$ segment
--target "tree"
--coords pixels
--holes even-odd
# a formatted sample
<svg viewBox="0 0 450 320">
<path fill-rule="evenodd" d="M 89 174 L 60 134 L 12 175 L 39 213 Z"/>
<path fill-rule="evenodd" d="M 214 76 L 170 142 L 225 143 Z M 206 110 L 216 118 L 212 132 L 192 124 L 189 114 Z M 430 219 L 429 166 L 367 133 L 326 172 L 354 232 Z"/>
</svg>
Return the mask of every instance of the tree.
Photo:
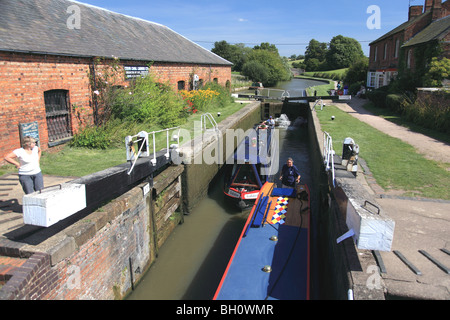
<svg viewBox="0 0 450 320">
<path fill-rule="evenodd" d="M 242 73 L 255 82 L 267 83 L 268 77 L 268 69 L 258 61 L 247 61 L 249 62 L 245 63 L 242 69 Z"/>
<path fill-rule="evenodd" d="M 305 67 L 307 71 L 313 71 L 320 70 L 319 68 L 324 66 L 326 62 L 327 45 L 326 43 L 322 43 L 314 39 L 311 39 L 306 49 L 305 54 Z"/>
<path fill-rule="evenodd" d="M 244 66 L 246 71 L 250 70 L 247 64 L 253 61 L 258 62 L 266 70 L 267 74 L 267 78 L 265 82 L 261 81 L 266 86 L 272 86 L 276 85 L 280 81 L 286 81 L 291 78 L 291 74 L 287 64 L 278 54 L 271 50 L 257 49 L 253 49 L 247 56 L 248 62 Z M 261 73 L 263 68 L 256 66 L 256 64 L 251 64 L 252 69 L 258 69 Z M 243 72 L 244 75 L 248 76 L 254 81 L 258 81 L 250 76 L 250 75 Z"/>
<path fill-rule="evenodd" d="M 344 82 L 350 85 L 352 84 L 359 83 L 365 83 L 367 80 L 367 74 L 369 66 L 368 67 L 369 62 L 367 57 L 365 57 L 353 63 L 347 71 L 346 73 Z"/>
<path fill-rule="evenodd" d="M 425 74 L 423 84 L 430 87 L 441 87 L 443 79 L 449 79 L 450 75 L 450 59 L 445 58 L 445 57 L 440 60 L 436 57 L 433 57 L 430 66 L 429 70 Z"/>
<path fill-rule="evenodd" d="M 279 52 L 277 48 L 274 44 L 271 44 L 267 42 L 263 43 L 260 44 L 262 45 L 258 45 L 253 48 L 255 50 L 266 50 L 271 51 L 277 54 L 279 54 Z"/>
<path fill-rule="evenodd" d="M 225 59 L 233 63 L 232 70 L 235 71 L 241 71 L 244 64 L 246 60 L 245 55 L 252 49 L 244 47 L 246 45 L 240 44 L 232 45 L 223 40 L 224 41 L 215 42 L 214 47 L 211 51 L 216 54 Z"/>
<path fill-rule="evenodd" d="M 337 69 L 346 68 L 352 65 L 352 63 L 363 58 L 364 56 L 360 43 L 355 39 L 338 35 L 333 38 L 329 44 L 329 48 L 326 54 L 326 59 L 328 66 L 332 69 Z"/>
</svg>

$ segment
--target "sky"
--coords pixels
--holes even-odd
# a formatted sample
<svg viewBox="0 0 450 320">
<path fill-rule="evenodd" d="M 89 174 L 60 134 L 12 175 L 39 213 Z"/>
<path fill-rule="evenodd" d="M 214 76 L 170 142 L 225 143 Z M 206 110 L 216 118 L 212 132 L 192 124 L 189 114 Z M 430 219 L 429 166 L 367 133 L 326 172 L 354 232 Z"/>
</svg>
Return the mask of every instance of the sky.
<svg viewBox="0 0 450 320">
<path fill-rule="evenodd" d="M 168 1 L 154 0 L 78 0 L 80 2 L 103 8 L 115 12 L 162 24 L 210 51 L 214 46 L 214 42 L 224 40 L 231 44 L 242 43 L 251 48 L 265 41 L 276 45 L 281 56 L 287 56 L 303 54 L 311 38 L 322 42 L 330 42 L 333 37 L 339 35 L 353 38 L 359 41 L 366 56 L 369 56 L 369 43 L 408 20 L 408 5 L 424 5 L 425 0 L 301 0 L 194 0 L 172 0 Z"/>
</svg>

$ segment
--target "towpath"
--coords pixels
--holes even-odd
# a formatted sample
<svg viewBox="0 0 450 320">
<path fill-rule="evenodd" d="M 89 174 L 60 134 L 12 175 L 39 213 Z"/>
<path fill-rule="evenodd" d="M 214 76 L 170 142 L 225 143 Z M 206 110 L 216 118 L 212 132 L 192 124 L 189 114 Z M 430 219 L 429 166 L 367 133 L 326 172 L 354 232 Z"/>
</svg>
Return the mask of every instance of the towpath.
<svg viewBox="0 0 450 320">
<path fill-rule="evenodd" d="M 400 298 L 449 300 L 450 296 L 450 254 L 450 201 L 401 197 L 386 191 L 377 185 L 369 170 L 365 168 L 364 175 L 357 175 L 360 181 L 370 193 L 374 194 L 379 204 L 395 222 L 394 238 L 391 252 L 379 252 L 384 266 L 382 277 L 389 296 Z M 395 124 L 371 113 L 362 107 L 368 100 L 351 97 L 351 101 L 344 103 L 334 103 L 334 105 L 358 119 L 387 134 L 397 138 L 415 147 L 418 153 L 429 159 L 441 162 L 450 170 L 450 146 L 434 139 Z M 401 261 L 395 252 L 400 252 L 421 274 L 415 274 L 410 267 Z M 425 252 L 441 264 L 439 267 L 422 253 Z"/>
<path fill-rule="evenodd" d="M 450 170 L 450 145 L 429 137 L 425 135 L 411 131 L 409 129 L 395 124 L 378 116 L 374 115 L 362 107 L 369 101 L 369 100 L 352 97 L 352 100 L 346 103 L 336 103 L 335 105 L 344 111 L 350 114 L 356 118 L 387 134 L 397 138 L 415 147 L 419 153 L 424 155 L 426 158 L 448 164 L 448 170 Z"/>
</svg>

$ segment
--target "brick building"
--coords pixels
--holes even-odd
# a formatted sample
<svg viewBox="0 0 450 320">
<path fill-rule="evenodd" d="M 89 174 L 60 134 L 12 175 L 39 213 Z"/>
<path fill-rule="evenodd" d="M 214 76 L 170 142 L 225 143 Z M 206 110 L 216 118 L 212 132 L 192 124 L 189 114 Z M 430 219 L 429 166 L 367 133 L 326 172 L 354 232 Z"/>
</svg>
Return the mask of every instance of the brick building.
<svg viewBox="0 0 450 320">
<path fill-rule="evenodd" d="M 192 88 L 194 79 L 199 85 L 203 82 L 215 81 L 224 86 L 231 85 L 231 63 L 198 45 L 163 25 L 116 13 L 100 8 L 74 1 L 62 0 L 1 0 L 0 6 L 0 160 L 7 153 L 20 146 L 20 135 L 31 134 L 39 137 L 40 146 L 44 149 L 66 142 L 77 132 L 80 121 L 77 120 L 74 110 L 88 110 L 82 116 L 92 124 L 93 96 L 94 89 L 89 78 L 100 72 L 102 66 L 95 63 L 98 58 L 105 60 L 117 58 L 125 76 L 124 83 L 135 77 L 150 71 L 158 77 L 160 81 L 170 83 L 175 90 Z"/>
<path fill-rule="evenodd" d="M 443 56 L 450 58 L 450 1 L 434 0 L 425 0 L 425 6 L 419 5 L 409 6 L 408 21 L 402 24 L 371 43 L 370 46 L 369 69 L 367 83 L 367 88 L 378 88 L 389 84 L 391 80 L 397 76 L 401 59 L 403 58 L 407 69 L 414 71 L 417 67 L 414 57 L 414 50 L 433 41 L 439 42 L 443 49 Z"/>
</svg>

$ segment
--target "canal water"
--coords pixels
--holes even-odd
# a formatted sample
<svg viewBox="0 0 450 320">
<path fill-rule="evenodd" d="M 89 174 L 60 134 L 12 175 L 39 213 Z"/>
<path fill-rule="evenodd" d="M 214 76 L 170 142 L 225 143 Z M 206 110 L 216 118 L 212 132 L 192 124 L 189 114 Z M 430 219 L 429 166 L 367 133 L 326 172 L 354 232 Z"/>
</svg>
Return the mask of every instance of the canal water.
<svg viewBox="0 0 450 320">
<path fill-rule="evenodd" d="M 156 261 L 128 299 L 133 300 L 207 300 L 212 299 L 247 218 L 249 211 L 239 212 L 227 202 L 222 190 L 223 180 L 223 173 L 219 173 L 215 179 L 210 185 L 208 196 L 194 209 L 190 215 L 185 216 L 184 223 L 176 228 L 174 232 L 159 251 L 159 255 Z M 291 127 L 279 130 L 280 142 L 280 167 L 285 163 L 288 157 L 292 157 L 301 174 L 301 183 L 311 184 L 310 165 L 306 127 Z"/>
<path fill-rule="evenodd" d="M 177 227 L 158 253 L 158 258 L 142 280 L 128 298 L 130 300 L 211 300 L 214 295 L 248 216 L 250 210 L 239 212 L 227 202 L 222 190 L 223 182 L 223 172 L 220 172 L 210 184 L 207 197 L 200 202 L 190 215 L 185 216 L 183 224 Z M 288 157 L 292 157 L 301 174 L 301 183 L 311 184 L 311 168 L 308 141 L 306 126 L 291 126 L 279 129 L 280 143 L 279 147 L 280 153 L 279 160 L 280 168 L 286 161 Z M 279 84 L 278 88 L 290 91 L 292 97 L 297 90 L 301 91 L 310 86 L 317 85 L 317 81 L 312 81 L 295 79 L 289 82 Z M 289 119 L 293 124 L 296 119 Z"/>
</svg>

